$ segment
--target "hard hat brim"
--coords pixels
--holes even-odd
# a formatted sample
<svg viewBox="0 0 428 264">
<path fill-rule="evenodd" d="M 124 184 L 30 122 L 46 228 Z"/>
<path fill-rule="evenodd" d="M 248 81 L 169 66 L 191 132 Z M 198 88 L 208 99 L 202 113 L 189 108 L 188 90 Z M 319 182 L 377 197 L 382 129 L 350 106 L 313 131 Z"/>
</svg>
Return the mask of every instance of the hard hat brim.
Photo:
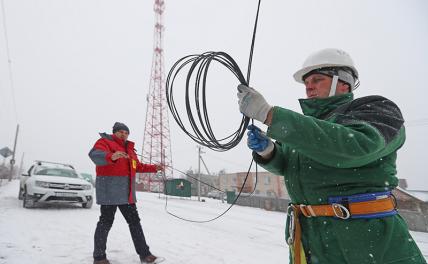
<svg viewBox="0 0 428 264">
<path fill-rule="evenodd" d="M 357 78 L 358 78 L 358 73 L 355 67 L 351 67 L 348 65 L 334 64 L 328 63 L 324 63 L 326 64 L 321 64 L 309 66 L 310 67 L 305 67 L 299 70 L 295 73 L 293 75 L 294 79 L 298 82 L 300 83 L 304 83 L 303 76 L 312 71 L 318 69 L 332 67 L 347 67 L 352 69 L 355 73 Z"/>
</svg>

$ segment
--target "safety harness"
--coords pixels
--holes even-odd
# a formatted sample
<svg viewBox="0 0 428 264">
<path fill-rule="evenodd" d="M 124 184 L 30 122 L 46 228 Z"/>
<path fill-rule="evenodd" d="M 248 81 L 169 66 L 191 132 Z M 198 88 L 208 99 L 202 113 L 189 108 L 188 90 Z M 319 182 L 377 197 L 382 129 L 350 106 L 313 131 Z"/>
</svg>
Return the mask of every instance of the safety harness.
<svg viewBox="0 0 428 264">
<path fill-rule="evenodd" d="M 366 218 L 380 218 L 397 214 L 395 198 L 390 191 L 387 192 L 383 192 L 353 195 L 349 196 L 328 197 L 329 204 L 319 205 L 289 204 L 287 211 L 288 216 L 287 221 L 287 228 L 288 234 L 287 243 L 292 249 L 293 264 L 302 264 L 306 263 L 306 257 L 302 245 L 301 238 L 302 232 L 299 217 L 302 216 L 307 218 L 316 217 L 333 217 L 338 219 L 347 220 Z"/>
</svg>

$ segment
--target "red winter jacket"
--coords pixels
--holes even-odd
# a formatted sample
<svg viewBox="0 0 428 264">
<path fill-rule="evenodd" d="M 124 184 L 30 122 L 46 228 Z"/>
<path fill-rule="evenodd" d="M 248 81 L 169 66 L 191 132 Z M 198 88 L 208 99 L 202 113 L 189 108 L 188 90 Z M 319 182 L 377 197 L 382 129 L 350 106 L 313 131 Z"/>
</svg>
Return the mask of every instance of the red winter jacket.
<svg viewBox="0 0 428 264">
<path fill-rule="evenodd" d="M 134 147 L 134 142 L 130 141 L 125 142 L 114 135 L 109 135 L 105 133 L 100 133 L 101 137 L 95 144 L 89 154 L 90 157 L 96 165 L 96 172 L 97 176 L 96 185 L 97 204 L 122 204 L 127 203 L 131 204 L 135 203 L 135 176 L 136 172 L 149 172 L 156 173 L 156 165 L 146 164 L 139 162 Z M 114 161 L 111 158 L 116 151 L 121 151 L 127 153 L 130 158 L 120 158 Z"/>
</svg>

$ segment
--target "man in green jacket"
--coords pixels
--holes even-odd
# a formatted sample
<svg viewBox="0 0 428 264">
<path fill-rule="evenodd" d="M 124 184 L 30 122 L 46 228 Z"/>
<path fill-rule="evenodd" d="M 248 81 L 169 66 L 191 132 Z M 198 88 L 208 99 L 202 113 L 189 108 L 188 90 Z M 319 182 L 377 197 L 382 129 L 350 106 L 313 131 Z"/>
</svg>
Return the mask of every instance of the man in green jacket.
<svg viewBox="0 0 428 264">
<path fill-rule="evenodd" d="M 286 237 L 290 247 L 290 258 L 293 263 L 350 263 L 354 264 L 371 263 L 384 264 L 427 263 L 409 232 L 406 223 L 397 212 L 391 192 L 397 185 L 396 168 L 397 151 L 405 142 L 404 120 L 399 108 L 392 101 L 380 96 L 370 96 L 354 99 L 352 91 L 359 86 L 358 73 L 351 58 L 346 52 L 336 49 L 324 49 L 309 56 L 304 63 L 302 68 L 294 74 L 295 81 L 305 84 L 307 99 L 300 99 L 303 115 L 279 106 L 270 106 L 259 92 L 252 88 L 242 85 L 237 86 L 240 112 L 269 126 L 266 134 L 252 124 L 248 128 L 248 147 L 253 150 L 253 155 L 256 162 L 272 173 L 284 176 L 287 189 L 291 199 L 287 224 Z"/>
</svg>

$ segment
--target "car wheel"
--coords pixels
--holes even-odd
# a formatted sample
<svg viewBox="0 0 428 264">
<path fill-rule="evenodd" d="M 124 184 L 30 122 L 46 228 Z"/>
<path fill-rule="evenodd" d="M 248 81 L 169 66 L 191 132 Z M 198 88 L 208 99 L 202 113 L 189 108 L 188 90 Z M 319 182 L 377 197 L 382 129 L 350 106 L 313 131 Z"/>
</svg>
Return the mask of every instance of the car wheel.
<svg viewBox="0 0 428 264">
<path fill-rule="evenodd" d="M 26 187 L 24 188 L 23 199 L 23 207 L 26 208 L 32 208 L 34 205 L 34 200 L 32 200 L 29 196 L 27 192 Z"/>
<path fill-rule="evenodd" d="M 88 209 L 90 209 L 91 208 L 93 203 L 93 199 L 85 203 L 82 203 L 82 207 Z"/>
</svg>

